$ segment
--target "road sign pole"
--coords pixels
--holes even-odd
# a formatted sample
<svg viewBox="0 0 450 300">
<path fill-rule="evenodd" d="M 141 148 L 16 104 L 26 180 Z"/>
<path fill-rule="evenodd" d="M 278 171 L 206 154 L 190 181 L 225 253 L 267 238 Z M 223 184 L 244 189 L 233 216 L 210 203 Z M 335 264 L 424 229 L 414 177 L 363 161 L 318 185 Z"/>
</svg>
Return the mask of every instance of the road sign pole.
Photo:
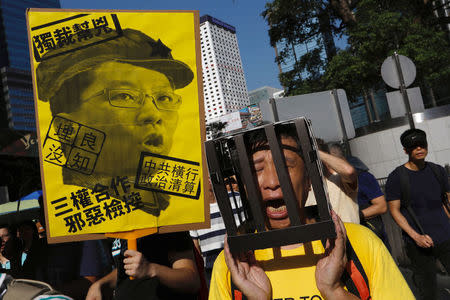
<svg viewBox="0 0 450 300">
<path fill-rule="evenodd" d="M 395 62 L 397 73 L 399 79 L 400 85 L 400 91 L 405 104 L 406 114 L 408 118 L 409 124 L 411 129 L 414 129 L 415 127 L 414 121 L 412 115 L 411 108 L 409 100 L 407 93 L 404 79 L 398 54 L 399 53 L 395 52 L 394 51 L 393 58 Z"/>
</svg>

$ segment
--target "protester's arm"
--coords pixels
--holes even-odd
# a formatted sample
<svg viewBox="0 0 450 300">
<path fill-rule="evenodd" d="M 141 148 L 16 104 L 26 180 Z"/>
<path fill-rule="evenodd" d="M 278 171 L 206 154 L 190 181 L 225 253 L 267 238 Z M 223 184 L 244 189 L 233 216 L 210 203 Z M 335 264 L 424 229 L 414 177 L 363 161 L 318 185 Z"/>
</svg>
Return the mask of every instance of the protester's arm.
<svg viewBox="0 0 450 300">
<path fill-rule="evenodd" d="M 364 216 L 365 219 L 369 219 L 376 216 L 380 215 L 386 212 L 387 210 L 387 206 L 386 201 L 384 195 L 378 197 L 371 200 L 371 205 L 368 207 L 362 210 L 361 211 Z"/>
<path fill-rule="evenodd" d="M 404 231 L 414 240 L 417 245 L 423 248 L 428 248 L 434 246 L 433 241 L 430 236 L 426 235 L 421 235 L 411 227 L 407 220 L 403 215 L 400 210 L 401 204 L 400 200 L 393 200 L 389 202 L 389 209 L 392 216 L 395 221 L 400 227 Z"/>
<path fill-rule="evenodd" d="M 138 278 L 149 277 L 151 278 L 156 277 L 164 285 L 179 292 L 186 293 L 196 293 L 200 287 L 199 275 L 195 264 L 193 254 L 191 249 L 180 252 L 169 252 L 168 256 L 169 260 L 172 264 L 171 267 L 164 266 L 156 263 L 148 262 L 142 253 L 134 250 L 128 250 L 123 254 L 125 255 L 124 264 L 125 274 Z"/>
<path fill-rule="evenodd" d="M 199 251 L 197 252 L 201 254 L 202 253 L 201 250 L 199 242 L 200 241 L 196 238 L 192 238 L 195 248 Z"/>
<path fill-rule="evenodd" d="M 334 156 L 322 151 L 319 151 L 321 160 L 341 176 L 342 180 L 350 185 L 355 191 L 357 187 L 357 172 L 349 163 L 342 159 Z"/>
<path fill-rule="evenodd" d="M 322 295 L 325 299 L 334 299 L 338 300 L 343 299 L 360 299 L 345 289 L 341 279 L 343 272 L 347 264 L 346 247 L 346 241 L 347 237 L 345 228 L 342 222 L 335 212 L 331 211 L 332 218 L 335 226 L 337 236 L 334 242 L 328 239 L 326 243 L 325 255 L 317 262 L 315 274 L 317 287 Z"/>
<path fill-rule="evenodd" d="M 117 269 L 114 269 L 113 271 L 101 278 L 97 281 L 92 284 L 89 289 L 86 298 L 86 300 L 101 300 L 102 298 L 101 290 L 104 285 L 111 287 L 109 288 L 114 288 L 116 284 L 117 280 Z"/>
</svg>

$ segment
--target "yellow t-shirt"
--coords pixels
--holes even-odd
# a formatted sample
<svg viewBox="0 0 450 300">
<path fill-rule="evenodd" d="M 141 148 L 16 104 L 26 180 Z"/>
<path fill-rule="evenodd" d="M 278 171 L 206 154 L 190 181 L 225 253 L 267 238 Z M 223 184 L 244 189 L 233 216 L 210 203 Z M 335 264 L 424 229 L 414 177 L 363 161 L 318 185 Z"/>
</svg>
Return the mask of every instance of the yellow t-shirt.
<svg viewBox="0 0 450 300">
<path fill-rule="evenodd" d="M 318 300 L 323 299 L 316 285 L 315 278 L 315 267 L 317 262 L 322 256 L 324 249 L 320 241 L 313 241 L 295 249 L 283 250 L 272 248 L 255 251 L 255 257 L 265 271 L 272 285 L 272 299 L 301 299 Z M 356 224 L 345 223 L 347 235 L 368 277 L 370 292 L 373 300 L 406 299 L 415 299 L 407 284 L 388 251 L 379 238 L 374 235 L 371 230 Z M 215 261 L 210 288 L 209 300 L 231 299 L 230 274 L 226 265 L 223 250 Z"/>
</svg>

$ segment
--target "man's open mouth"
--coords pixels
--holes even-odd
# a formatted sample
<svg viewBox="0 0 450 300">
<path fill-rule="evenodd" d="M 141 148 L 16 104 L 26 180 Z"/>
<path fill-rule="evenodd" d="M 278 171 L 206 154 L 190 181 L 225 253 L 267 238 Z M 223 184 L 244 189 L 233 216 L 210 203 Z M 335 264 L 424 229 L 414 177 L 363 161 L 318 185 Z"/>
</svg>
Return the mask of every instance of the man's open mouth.
<svg viewBox="0 0 450 300">
<path fill-rule="evenodd" d="M 266 212 L 267 216 L 271 219 L 283 219 L 287 217 L 288 215 L 286 205 L 283 199 L 273 199 L 275 200 L 271 200 L 265 201 Z"/>
<path fill-rule="evenodd" d="M 155 153 L 161 153 L 164 147 L 163 140 L 163 136 L 159 134 L 151 134 L 145 137 L 143 144 L 150 152 Z"/>
</svg>

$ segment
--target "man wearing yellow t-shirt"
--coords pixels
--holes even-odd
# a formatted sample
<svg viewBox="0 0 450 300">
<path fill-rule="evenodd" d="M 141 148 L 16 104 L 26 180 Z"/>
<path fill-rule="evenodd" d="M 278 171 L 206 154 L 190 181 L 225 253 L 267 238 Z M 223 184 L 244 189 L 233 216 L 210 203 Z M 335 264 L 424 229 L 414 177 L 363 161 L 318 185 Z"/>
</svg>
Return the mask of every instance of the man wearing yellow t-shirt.
<svg viewBox="0 0 450 300">
<path fill-rule="evenodd" d="M 370 293 L 373 300 L 404 299 L 415 299 L 389 253 L 381 241 L 369 230 L 357 224 L 344 224 L 333 211 L 332 216 L 335 226 L 337 237 L 326 242 L 326 250 L 319 240 L 311 243 L 289 245 L 281 247 L 252 251 L 233 256 L 226 242 L 224 250 L 218 257 L 214 266 L 210 289 L 210 299 L 232 299 L 231 281 L 249 299 L 305 299 L 309 300 L 332 299 L 359 299 L 348 291 L 340 280 L 347 264 L 346 241 L 348 237 L 363 267 L 368 279 Z M 255 131 L 249 137 L 251 163 L 255 171 L 266 214 L 266 226 L 270 229 L 279 229 L 289 227 L 290 222 L 272 157 L 265 136 Z M 298 144 L 294 128 L 284 125 L 281 134 L 281 144 L 292 185 L 300 207 L 304 206 L 308 193 L 310 183 L 300 151 L 296 151 Z M 311 223 L 315 220 L 309 219 L 305 223 Z"/>
</svg>

